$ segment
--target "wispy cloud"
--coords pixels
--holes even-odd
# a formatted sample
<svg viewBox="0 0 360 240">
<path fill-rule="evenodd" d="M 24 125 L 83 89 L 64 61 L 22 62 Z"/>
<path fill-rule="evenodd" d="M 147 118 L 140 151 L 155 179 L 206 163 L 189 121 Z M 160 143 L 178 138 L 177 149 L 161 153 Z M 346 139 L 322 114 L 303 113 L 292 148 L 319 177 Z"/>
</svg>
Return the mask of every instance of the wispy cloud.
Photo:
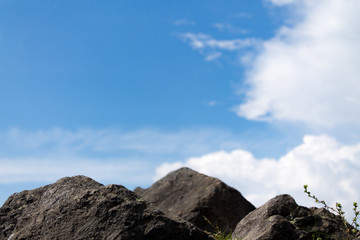
<svg viewBox="0 0 360 240">
<path fill-rule="evenodd" d="M 246 100 L 237 107 L 237 115 L 253 120 L 301 122 L 311 126 L 319 126 L 331 128 L 344 125 L 360 126 L 360 70 L 358 66 L 360 62 L 360 33 L 357 29 L 360 21 L 360 2 L 356 0 L 343 1 L 331 0 L 310 1 L 288 0 L 268 0 L 276 5 L 297 4 L 295 8 L 289 8 L 296 16 L 291 27 L 287 26 L 280 28 L 275 37 L 265 42 L 261 51 L 253 58 L 247 73 L 247 81 L 249 88 L 245 94 Z"/>
<path fill-rule="evenodd" d="M 297 3 L 298 3 L 302 2 L 299 0 L 267 0 L 267 1 L 272 3 L 273 4 L 280 6 L 285 5 Z M 310 1 L 306 0 L 307 1 L 309 2 Z M 303 2 L 305 2 L 305 1 L 301 1 Z"/>
<path fill-rule="evenodd" d="M 110 128 L 106 129 L 94 129 L 86 128 L 73 131 L 60 128 L 55 128 L 47 130 L 29 131 L 14 128 L 7 131 L 0 133 L 0 142 L 3 147 L 2 151 L 13 154 L 21 154 L 26 150 L 26 154 L 35 151 L 41 155 L 44 151 L 63 151 L 65 148 L 72 152 L 82 153 L 82 151 L 104 152 L 129 151 L 140 151 L 146 153 L 172 153 L 195 154 L 199 151 L 208 151 L 218 143 L 212 143 L 211 139 L 216 135 L 222 136 L 224 146 L 230 142 L 225 139 L 231 134 L 223 130 L 201 128 L 195 129 L 188 129 L 169 132 L 150 129 L 145 129 L 130 131 L 124 131 L 117 129 Z M 184 143 L 192 141 L 198 143 L 197 148 L 190 147 Z"/>
<path fill-rule="evenodd" d="M 250 47 L 258 46 L 259 42 L 259 40 L 254 38 L 236 39 L 232 40 L 218 40 L 208 35 L 200 33 L 194 34 L 196 33 L 186 33 L 180 35 L 184 41 L 189 42 L 191 46 L 195 49 L 203 49 L 207 48 L 223 50 L 232 51 Z"/>
<path fill-rule="evenodd" d="M 206 61 L 212 61 L 217 59 L 222 56 L 222 53 L 220 52 L 211 52 L 213 53 L 209 53 L 205 58 Z"/>
<path fill-rule="evenodd" d="M 214 26 L 216 28 L 220 31 L 222 32 L 225 31 L 230 33 L 234 33 L 247 34 L 249 31 L 245 29 L 240 28 L 228 23 L 215 23 Z"/>
<path fill-rule="evenodd" d="M 250 152 L 240 149 L 229 152 L 221 151 L 208 154 L 198 157 L 190 158 L 184 162 L 165 163 L 158 168 L 154 180 L 161 178 L 170 171 L 183 166 L 187 166 L 203 173 L 220 178 L 230 185 L 235 187 L 247 197 L 250 201 L 258 206 L 277 194 L 286 193 L 291 194 L 300 203 L 313 205 L 313 201 L 309 201 L 303 192 L 303 185 L 308 184 L 314 193 L 324 199 L 329 203 L 333 204 L 337 201 L 349 207 L 353 206 L 351 202 L 360 200 L 360 195 L 358 188 L 360 181 L 358 174 L 360 170 L 360 143 L 352 145 L 345 145 L 326 135 L 313 136 L 313 135 L 304 136 L 303 143 L 291 149 L 283 156 L 277 159 L 269 158 L 264 158 L 258 159 Z"/>
<path fill-rule="evenodd" d="M 29 131 L 14 128 L 4 132 L 0 132 L 0 162 L 1 166 L 0 173 L 0 184 L 10 183 L 40 181 L 45 182 L 53 181 L 61 177 L 70 175 L 83 174 L 101 181 L 110 181 L 125 184 L 147 184 L 151 182 L 152 173 L 158 164 L 168 160 L 180 160 L 192 156 L 220 149 L 233 149 L 241 145 L 232 134 L 223 130 L 213 129 L 189 129 L 169 132 L 151 129 L 146 129 L 130 131 L 122 131 L 118 129 L 81 129 L 73 131 L 57 128 L 47 130 Z"/>
<path fill-rule="evenodd" d="M 254 38 L 250 38 L 227 40 L 218 40 L 209 35 L 200 33 L 195 33 L 187 32 L 189 33 L 179 34 L 179 35 L 184 41 L 189 43 L 192 48 L 205 55 L 205 61 L 211 61 L 217 59 L 223 55 L 224 51 L 231 52 L 238 52 L 238 51 L 250 48 L 257 48 L 262 42 L 258 39 Z"/>
<path fill-rule="evenodd" d="M 83 158 L 75 156 L 46 158 L 40 157 L 35 158 L 28 156 L 29 157 L 14 158 L 10 157 L 6 158 L 1 157 L 0 160 L 2 167 L 0 170 L 0 184 L 29 183 L 43 182 L 48 183 L 53 182 L 65 176 L 84 175 L 91 177 L 101 182 L 108 182 L 126 185 L 139 185 L 148 182 L 151 177 L 151 163 L 140 159 L 118 158 L 90 158 Z"/>
<path fill-rule="evenodd" d="M 178 26 L 191 25 L 195 25 L 195 22 L 194 21 L 190 21 L 190 20 L 183 18 L 185 19 L 179 19 L 174 22 L 174 25 Z"/>
<path fill-rule="evenodd" d="M 240 12 L 236 14 L 235 13 L 234 17 L 239 18 L 252 18 L 252 15 L 248 13 L 244 12 Z"/>
<path fill-rule="evenodd" d="M 215 106 L 219 104 L 217 101 L 213 100 L 211 101 L 205 102 L 206 105 L 211 107 Z"/>
</svg>

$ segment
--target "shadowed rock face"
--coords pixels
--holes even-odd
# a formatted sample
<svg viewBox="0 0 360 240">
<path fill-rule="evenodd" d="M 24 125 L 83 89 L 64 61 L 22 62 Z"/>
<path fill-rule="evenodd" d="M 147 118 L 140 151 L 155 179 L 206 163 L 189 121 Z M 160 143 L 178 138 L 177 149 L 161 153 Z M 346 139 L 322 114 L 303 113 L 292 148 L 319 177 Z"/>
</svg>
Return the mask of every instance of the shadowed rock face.
<svg viewBox="0 0 360 240">
<path fill-rule="evenodd" d="M 288 195 L 280 195 L 270 200 L 262 206 L 249 214 L 238 223 L 232 236 L 236 239 L 249 240 L 312 240 L 320 237 L 324 240 L 333 240 L 348 239 L 348 235 L 344 229 L 342 220 L 337 216 L 322 208 L 309 208 L 298 206 L 293 198 Z"/>
<path fill-rule="evenodd" d="M 29 191 L 25 191 L 11 195 L 0 209 L 0 239 L 22 240 L 35 239 L 43 240 L 50 239 L 88 240 L 93 239 L 106 239 L 137 240 L 146 239 L 163 240 L 173 239 L 177 240 L 188 239 L 209 239 L 206 234 L 189 223 L 176 221 L 167 217 L 159 210 L 146 202 L 134 193 L 119 185 L 110 185 L 104 186 L 89 178 L 82 176 L 76 176 L 61 179 L 53 184 Z"/>
<path fill-rule="evenodd" d="M 172 172 L 152 185 L 149 189 L 136 188 L 135 192 L 145 199 L 153 204 L 173 218 L 180 217 L 192 223 L 203 230 L 210 231 L 214 231 L 213 227 L 203 218 L 205 217 L 215 226 L 224 232 L 228 232 L 233 230 L 238 222 L 250 212 L 256 208 L 242 196 L 238 191 L 219 180 L 199 173 L 188 168 L 182 168 Z"/>
</svg>

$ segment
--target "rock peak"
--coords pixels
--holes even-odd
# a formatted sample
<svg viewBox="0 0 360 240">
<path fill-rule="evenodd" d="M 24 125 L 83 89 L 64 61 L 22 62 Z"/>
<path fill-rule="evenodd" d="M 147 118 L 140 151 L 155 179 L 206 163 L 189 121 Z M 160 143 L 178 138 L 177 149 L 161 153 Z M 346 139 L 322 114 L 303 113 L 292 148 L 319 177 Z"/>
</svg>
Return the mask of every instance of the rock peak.
<svg viewBox="0 0 360 240">
<path fill-rule="evenodd" d="M 53 184 L 58 185 L 78 185 L 78 184 L 82 186 L 90 186 L 97 187 L 102 186 L 102 185 L 91 178 L 83 175 L 74 175 L 76 176 L 69 177 L 65 177 L 60 179 Z"/>
<path fill-rule="evenodd" d="M 225 232 L 229 232 L 233 230 L 238 222 L 251 211 L 256 208 L 249 202 L 235 189 L 227 185 L 218 179 L 197 172 L 189 168 L 185 167 L 171 172 L 167 175 L 153 184 L 150 188 L 146 189 L 139 188 L 135 189 L 135 192 L 153 204 L 173 218 L 180 217 L 192 223 L 202 229 L 210 232 L 214 231 L 214 226 Z M 204 217 L 210 221 L 213 226 L 207 221 Z"/>
</svg>

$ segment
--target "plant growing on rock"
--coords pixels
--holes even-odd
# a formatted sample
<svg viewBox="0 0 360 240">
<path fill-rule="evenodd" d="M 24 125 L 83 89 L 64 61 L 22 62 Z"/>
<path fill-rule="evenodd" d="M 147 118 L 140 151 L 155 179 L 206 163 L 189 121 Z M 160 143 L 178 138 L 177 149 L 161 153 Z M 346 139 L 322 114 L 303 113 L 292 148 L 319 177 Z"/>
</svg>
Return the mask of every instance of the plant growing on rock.
<svg viewBox="0 0 360 240">
<path fill-rule="evenodd" d="M 203 217 L 206 222 L 210 224 L 210 226 L 214 229 L 215 233 L 213 233 L 207 232 L 207 233 L 212 239 L 217 240 L 232 240 L 232 234 L 231 232 L 229 233 L 222 232 L 218 226 L 214 226 L 214 224 L 210 222 L 209 218 L 208 220 L 205 216 Z"/>
<path fill-rule="evenodd" d="M 328 205 L 324 200 L 319 200 L 314 194 L 313 196 L 309 190 L 308 192 L 308 185 L 304 185 L 304 191 L 310 198 L 314 199 L 316 203 L 322 204 L 324 208 L 338 215 L 341 219 L 343 223 L 344 228 L 347 232 L 349 239 L 351 239 L 351 235 L 359 232 L 359 228 L 358 219 L 360 212 L 359 210 L 358 212 L 358 206 L 357 202 L 354 202 L 353 205 L 354 216 L 351 224 L 348 223 L 345 218 L 345 213 L 343 210 L 342 204 L 340 203 L 336 203 L 334 208 Z"/>
<path fill-rule="evenodd" d="M 232 240 L 232 235 L 231 233 L 227 234 L 220 231 L 215 233 L 208 235 L 215 240 Z"/>
</svg>

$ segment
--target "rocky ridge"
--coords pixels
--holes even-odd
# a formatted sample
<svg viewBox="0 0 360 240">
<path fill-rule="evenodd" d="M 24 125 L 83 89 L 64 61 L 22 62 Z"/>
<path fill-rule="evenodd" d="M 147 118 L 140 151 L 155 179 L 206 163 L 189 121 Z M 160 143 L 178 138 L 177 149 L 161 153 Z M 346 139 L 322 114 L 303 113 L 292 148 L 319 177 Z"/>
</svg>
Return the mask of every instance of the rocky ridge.
<svg viewBox="0 0 360 240">
<path fill-rule="evenodd" d="M 219 180 L 196 172 L 187 168 L 183 168 L 169 174 L 147 189 L 138 188 L 133 192 L 120 185 L 109 185 L 105 186 L 85 176 L 79 176 L 63 178 L 52 184 L 29 191 L 12 194 L 0 209 L 0 240 L 45 240 L 49 239 L 90 240 L 137 240 L 146 239 L 163 240 L 168 239 L 175 240 L 186 239 L 193 240 L 212 239 L 207 232 L 210 225 L 203 221 L 204 216 L 223 231 L 233 232 L 232 239 L 253 240 L 311 240 L 319 238 L 323 240 L 354 239 L 360 239 L 360 236 L 348 235 L 341 218 L 322 208 L 308 208 L 298 205 L 290 195 L 280 195 L 270 200 L 262 206 L 256 209 L 237 191 Z"/>
<path fill-rule="evenodd" d="M 170 239 L 178 240 L 187 239 L 208 239 L 208 235 L 186 221 L 176 221 L 168 217 L 154 206 L 146 202 L 133 192 L 120 185 L 109 185 L 105 186 L 89 178 L 82 176 L 62 178 L 53 184 L 29 191 L 12 194 L 0 209 L 0 239 L 23 240 L 37 239 L 42 240 L 51 239 L 68 240 L 115 239 L 128 240 L 157 239 L 161 240 Z"/>
</svg>

